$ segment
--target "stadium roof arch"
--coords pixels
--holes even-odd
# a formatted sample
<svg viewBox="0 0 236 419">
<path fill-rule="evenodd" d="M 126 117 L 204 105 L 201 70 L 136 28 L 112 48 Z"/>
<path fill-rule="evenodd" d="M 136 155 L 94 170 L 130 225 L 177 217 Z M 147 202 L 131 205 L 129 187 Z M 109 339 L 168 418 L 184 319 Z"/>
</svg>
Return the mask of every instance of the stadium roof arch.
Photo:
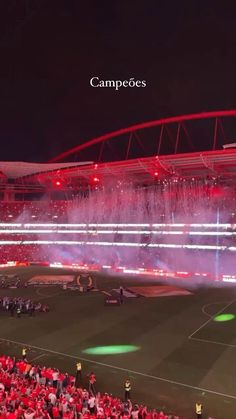
<svg viewBox="0 0 236 419">
<path fill-rule="evenodd" d="M 38 185 L 41 189 L 55 186 L 55 179 L 62 179 L 62 188 L 68 188 L 83 189 L 89 186 L 96 186 L 121 180 L 127 180 L 140 185 L 147 185 L 170 178 L 222 178 L 235 181 L 236 173 L 236 148 L 228 147 L 217 149 L 220 143 L 222 147 L 236 138 L 236 110 L 225 110 L 223 111 L 207 112 L 180 116 L 156 120 L 135 125 L 112 132 L 93 139 L 77 146 L 57 156 L 47 163 L 4 162 L 0 162 L 0 184 L 4 185 L 4 179 L 11 179 L 15 187 L 24 185 L 25 190 L 34 190 L 33 186 Z M 123 158 L 117 158 L 113 160 L 105 161 L 102 157 L 104 145 L 118 139 L 119 150 L 122 143 L 125 147 Z M 210 139 L 212 145 L 211 150 L 194 150 L 193 138 L 191 128 L 192 123 L 200 124 L 200 130 L 196 130 L 198 138 L 201 135 L 206 138 Z M 88 153 L 88 158 L 84 161 L 80 160 L 76 162 L 75 157 L 84 150 Z M 169 142 L 172 148 L 169 153 L 161 154 L 163 144 Z M 189 152 L 178 153 L 180 144 L 184 140 Z M 99 145 L 100 149 L 96 159 L 90 151 L 92 147 Z M 61 162 L 61 160 L 73 156 L 74 162 Z M 144 149 L 149 142 L 153 148 L 149 148 L 147 156 Z M 147 129 L 152 129 L 152 136 L 147 135 Z M 132 148 L 135 152 L 139 149 L 139 154 L 133 155 Z M 143 144 L 140 132 L 145 135 Z M 210 121 L 209 127 L 204 124 Z"/>
<path fill-rule="evenodd" d="M 129 137 L 126 137 L 127 145 L 126 159 L 128 158 L 132 139 L 134 135 L 141 131 L 157 127 L 160 127 L 159 138 L 156 138 L 156 152 L 155 154 L 160 155 L 161 148 L 164 136 L 164 132 L 166 129 L 168 136 L 168 140 L 174 142 L 173 154 L 177 154 L 182 132 L 184 133 L 189 145 L 193 148 L 191 138 L 186 127 L 185 123 L 190 122 L 208 120 L 214 120 L 214 131 L 212 141 L 212 150 L 215 150 L 217 145 L 217 136 L 220 130 L 225 142 L 226 139 L 223 124 L 223 118 L 236 117 L 236 110 L 224 110 L 222 111 L 216 111 L 197 113 L 165 118 L 141 123 L 117 130 L 107 134 L 100 136 L 76 146 L 56 156 L 49 161 L 52 162 L 62 161 L 69 156 L 80 153 L 82 150 L 90 148 L 97 144 L 103 144 L 118 137 L 124 137 L 127 133 Z M 169 127 L 175 125 L 177 128 L 174 133 L 169 131 Z"/>
<path fill-rule="evenodd" d="M 75 170 L 77 174 L 74 173 L 74 168 L 67 170 L 69 176 L 77 176 L 82 181 L 89 182 L 95 175 L 98 181 L 107 179 L 118 178 L 127 178 L 140 183 L 150 183 L 155 180 L 172 176 L 183 177 L 217 177 L 222 176 L 228 178 L 234 178 L 236 175 L 236 148 L 225 147 L 224 149 L 216 149 L 220 142 L 222 146 L 230 141 L 228 136 L 236 136 L 236 110 L 225 110 L 221 111 L 217 111 L 198 113 L 167 118 L 141 123 L 100 136 L 81 144 L 54 157 L 50 162 L 57 162 L 73 155 L 77 155 L 84 150 L 89 150 L 95 145 L 100 145 L 99 157 L 96 164 L 83 166 Z M 141 154 L 137 157 L 131 158 L 131 148 L 136 140 L 137 149 L 140 142 L 140 132 L 147 132 L 148 129 L 159 129 L 155 133 L 154 141 L 151 141 L 155 146 L 150 156 L 146 157 Z M 113 141 L 116 139 L 119 140 L 119 145 L 122 143 L 126 145 L 124 158 L 106 162 L 100 162 L 105 143 Z M 211 150 L 193 151 L 194 147 L 192 137 L 189 132 L 191 127 L 189 124 L 201 124 L 204 123 L 197 132 L 200 135 L 207 135 L 212 145 Z M 168 141 L 172 144 L 172 153 L 162 154 L 161 150 L 163 143 Z M 184 140 L 191 152 L 178 153 L 180 142 Z M 207 128 L 204 121 L 210 123 L 210 131 L 206 134 Z M 147 138 L 145 134 L 144 146 L 148 143 Z"/>
</svg>

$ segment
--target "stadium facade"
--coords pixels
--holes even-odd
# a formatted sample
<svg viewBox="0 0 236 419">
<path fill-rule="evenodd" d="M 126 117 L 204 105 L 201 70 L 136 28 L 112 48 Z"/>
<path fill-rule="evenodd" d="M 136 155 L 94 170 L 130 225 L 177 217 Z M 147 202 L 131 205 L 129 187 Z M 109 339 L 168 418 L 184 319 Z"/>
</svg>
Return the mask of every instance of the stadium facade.
<svg viewBox="0 0 236 419">
<path fill-rule="evenodd" d="M 236 280 L 233 264 L 236 230 L 235 190 L 236 162 L 236 150 L 233 139 L 236 128 L 236 110 L 230 110 L 189 115 L 159 120 L 140 124 L 98 137 L 63 153 L 47 163 L 0 162 L 1 219 L 0 230 L 1 264 L 39 262 L 43 263 L 69 265 L 80 269 L 85 266 L 125 273 L 145 274 L 164 277 L 189 278 L 230 281 Z M 73 156 L 73 162 L 65 162 L 69 157 Z M 212 145 L 209 151 L 209 139 Z"/>
</svg>

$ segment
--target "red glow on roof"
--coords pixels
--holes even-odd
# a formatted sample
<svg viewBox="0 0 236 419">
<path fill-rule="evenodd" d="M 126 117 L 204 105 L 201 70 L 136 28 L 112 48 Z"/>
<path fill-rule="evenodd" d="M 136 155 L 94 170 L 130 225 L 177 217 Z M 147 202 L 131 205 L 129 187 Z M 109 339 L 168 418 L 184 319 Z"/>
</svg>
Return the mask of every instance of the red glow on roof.
<svg viewBox="0 0 236 419">
<path fill-rule="evenodd" d="M 56 180 L 53 181 L 53 185 L 58 188 L 62 186 L 62 184 L 61 180 L 56 179 Z"/>
<path fill-rule="evenodd" d="M 100 180 L 98 177 L 93 177 L 93 182 L 98 183 Z"/>
<path fill-rule="evenodd" d="M 217 185 L 216 185 L 212 188 L 211 192 L 212 196 L 218 198 L 220 198 L 224 196 L 224 192 L 222 188 Z"/>
</svg>

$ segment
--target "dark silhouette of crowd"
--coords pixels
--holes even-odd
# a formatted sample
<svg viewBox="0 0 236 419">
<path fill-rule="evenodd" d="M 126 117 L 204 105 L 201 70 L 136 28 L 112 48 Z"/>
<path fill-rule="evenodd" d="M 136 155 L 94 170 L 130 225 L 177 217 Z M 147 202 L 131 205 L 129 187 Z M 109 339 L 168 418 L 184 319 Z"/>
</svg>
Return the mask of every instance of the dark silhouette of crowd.
<svg viewBox="0 0 236 419">
<path fill-rule="evenodd" d="M 57 201 L 43 200 L 41 201 L 16 201 L 8 202 L 0 201 L 0 218 L 1 222 L 6 222 L 10 223 L 15 222 L 37 222 L 41 221 L 48 222 L 67 222 L 67 210 L 71 203 L 70 201 Z"/>
<path fill-rule="evenodd" d="M 40 302 L 35 302 L 30 299 L 25 299 L 21 297 L 11 298 L 13 297 L 3 296 L 5 297 L 0 297 L 0 310 L 6 311 L 10 313 L 11 316 L 17 315 L 17 317 L 21 317 L 22 314 L 28 314 L 31 316 L 33 316 L 35 312 L 48 312 L 49 310 L 49 306 Z"/>
</svg>

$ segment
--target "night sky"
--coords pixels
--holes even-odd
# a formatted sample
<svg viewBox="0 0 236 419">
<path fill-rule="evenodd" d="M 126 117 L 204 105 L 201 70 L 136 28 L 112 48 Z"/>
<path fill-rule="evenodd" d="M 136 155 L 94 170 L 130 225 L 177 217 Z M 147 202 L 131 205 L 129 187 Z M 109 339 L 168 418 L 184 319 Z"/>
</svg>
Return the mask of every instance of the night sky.
<svg viewBox="0 0 236 419">
<path fill-rule="evenodd" d="M 187 113 L 236 108 L 236 36 L 235 11 L 224 6 L 223 1 L 167 1 L 149 0 L 145 1 L 61 0 L 6 0 L 0 3 L 0 45 L 1 55 L 0 78 L 0 118 L 1 160 L 45 161 L 66 150 L 99 135 L 140 122 Z M 88 82 L 92 76 L 98 76 L 102 79 L 115 79 L 125 80 L 133 77 L 147 82 L 147 88 L 124 88 L 117 91 L 111 88 L 92 88 Z"/>
</svg>

